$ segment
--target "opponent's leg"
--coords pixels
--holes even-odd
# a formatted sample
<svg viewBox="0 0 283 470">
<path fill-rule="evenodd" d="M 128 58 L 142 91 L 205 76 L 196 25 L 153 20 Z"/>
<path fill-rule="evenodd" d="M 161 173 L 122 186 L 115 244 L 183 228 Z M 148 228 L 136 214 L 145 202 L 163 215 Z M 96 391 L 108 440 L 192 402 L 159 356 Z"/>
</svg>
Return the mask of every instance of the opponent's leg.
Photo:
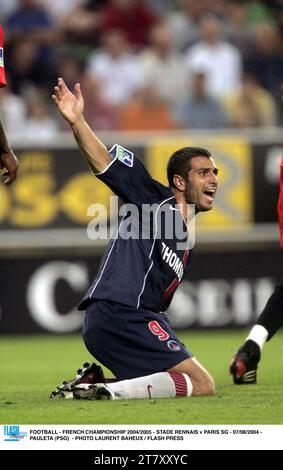
<svg viewBox="0 0 283 470">
<path fill-rule="evenodd" d="M 266 329 L 267 335 L 266 341 L 269 341 L 280 328 L 283 324 L 283 284 L 277 286 L 274 292 L 271 296 L 266 305 L 263 311 L 257 320 L 256 324 L 261 326 Z M 256 335 L 252 336 L 251 332 L 248 338 L 256 342 L 258 339 Z M 261 349 L 265 342 L 263 341 L 260 345 Z"/>
<path fill-rule="evenodd" d="M 256 383 L 257 368 L 261 357 L 261 352 L 265 342 L 270 340 L 273 336 L 283 324 L 283 285 L 278 285 L 269 299 L 264 309 L 258 319 L 256 323 L 251 330 L 243 345 L 239 348 L 230 365 L 230 372 L 233 377 L 234 384 L 252 384 Z"/>
</svg>

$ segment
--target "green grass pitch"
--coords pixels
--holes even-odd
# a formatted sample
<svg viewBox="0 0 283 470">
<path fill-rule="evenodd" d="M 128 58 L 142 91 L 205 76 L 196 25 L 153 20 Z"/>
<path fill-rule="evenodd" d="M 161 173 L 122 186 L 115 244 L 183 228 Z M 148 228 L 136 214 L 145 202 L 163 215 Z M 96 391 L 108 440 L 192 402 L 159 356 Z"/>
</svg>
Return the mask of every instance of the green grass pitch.
<svg viewBox="0 0 283 470">
<path fill-rule="evenodd" d="M 216 384 L 216 395 L 212 397 L 202 397 L 150 400 L 100 401 L 82 401 L 52 400 L 48 398 L 51 391 L 64 380 L 74 377 L 74 371 L 86 361 L 91 361 L 91 357 L 85 349 L 82 339 L 78 335 L 68 336 L 0 337 L 0 376 L 1 380 L 0 395 L 0 424 L 7 424 L 283 424 L 283 331 L 277 334 L 265 347 L 259 370 L 257 385 L 239 386 L 232 385 L 232 381 L 227 372 L 227 367 L 232 355 L 245 337 L 247 331 L 227 331 L 180 332 L 179 336 L 209 371 L 213 374 Z"/>
</svg>

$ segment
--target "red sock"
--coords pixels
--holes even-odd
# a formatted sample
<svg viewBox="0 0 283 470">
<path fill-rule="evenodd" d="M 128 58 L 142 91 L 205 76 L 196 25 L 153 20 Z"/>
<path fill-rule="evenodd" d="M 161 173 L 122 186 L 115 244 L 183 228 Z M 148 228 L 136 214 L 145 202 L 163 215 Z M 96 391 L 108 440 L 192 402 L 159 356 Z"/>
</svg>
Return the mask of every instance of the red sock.
<svg viewBox="0 0 283 470">
<path fill-rule="evenodd" d="M 185 396 L 187 396 L 188 391 L 188 387 L 187 382 L 184 376 L 184 374 L 176 372 L 169 372 L 170 375 L 175 385 L 176 393 L 176 397 Z"/>
</svg>

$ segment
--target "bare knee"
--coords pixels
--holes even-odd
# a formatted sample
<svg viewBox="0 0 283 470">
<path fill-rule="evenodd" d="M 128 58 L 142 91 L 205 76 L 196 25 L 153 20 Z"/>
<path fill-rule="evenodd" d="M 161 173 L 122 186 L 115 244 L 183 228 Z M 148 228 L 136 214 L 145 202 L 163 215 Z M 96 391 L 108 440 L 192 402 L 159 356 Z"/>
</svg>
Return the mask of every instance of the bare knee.
<svg viewBox="0 0 283 470">
<path fill-rule="evenodd" d="M 192 396 L 209 396 L 214 395 L 215 391 L 215 386 L 214 381 L 212 377 L 206 369 L 193 357 L 185 360 L 169 370 L 186 374 L 189 378 L 192 384 Z"/>
<path fill-rule="evenodd" d="M 203 377 L 202 379 L 198 379 L 190 377 L 193 387 L 192 396 L 210 396 L 214 395 L 215 391 L 215 385 L 212 377 L 208 374 L 207 377 Z"/>
</svg>

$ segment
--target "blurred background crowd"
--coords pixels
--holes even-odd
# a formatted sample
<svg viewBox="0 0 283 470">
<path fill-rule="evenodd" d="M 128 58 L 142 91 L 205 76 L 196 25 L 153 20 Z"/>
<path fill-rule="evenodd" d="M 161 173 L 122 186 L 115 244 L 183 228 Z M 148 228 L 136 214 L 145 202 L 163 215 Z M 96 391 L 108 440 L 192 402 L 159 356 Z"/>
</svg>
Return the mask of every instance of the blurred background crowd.
<svg viewBox="0 0 283 470">
<path fill-rule="evenodd" d="M 85 115 L 91 126 L 97 130 L 149 130 L 193 128 L 253 128 L 283 125 L 281 90 L 283 79 L 283 0 L 101 0 L 0 0 L 0 20 L 5 32 L 5 62 L 8 86 L 0 92 L 0 114 L 7 133 L 17 133 L 49 139 L 55 132 L 69 130 L 56 112 L 50 98 L 58 76 L 62 76 L 71 89 L 79 80 L 85 97 Z"/>
</svg>

